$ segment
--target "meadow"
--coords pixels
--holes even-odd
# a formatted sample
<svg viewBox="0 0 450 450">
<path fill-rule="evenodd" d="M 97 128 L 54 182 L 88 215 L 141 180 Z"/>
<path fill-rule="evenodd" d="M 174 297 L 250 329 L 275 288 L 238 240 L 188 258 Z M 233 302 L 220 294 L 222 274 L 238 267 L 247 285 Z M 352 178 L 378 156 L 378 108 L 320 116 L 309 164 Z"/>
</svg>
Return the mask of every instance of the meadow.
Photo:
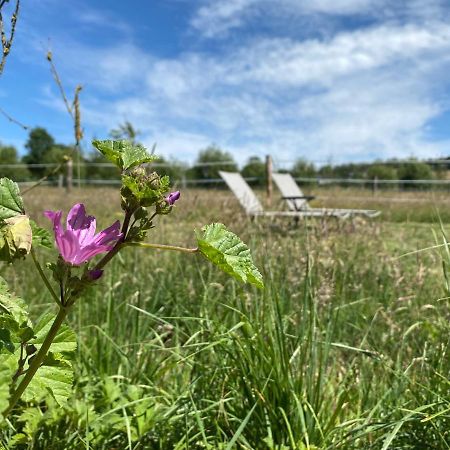
<svg viewBox="0 0 450 450">
<path fill-rule="evenodd" d="M 103 449 L 107 450 L 172 449 L 324 450 L 329 449 L 450 449 L 450 388 L 448 272 L 450 253 L 443 247 L 419 251 L 443 243 L 450 219 L 448 194 L 386 191 L 373 196 L 369 191 L 333 188 L 314 191 L 317 206 L 380 208 L 383 214 L 376 219 L 330 220 L 248 219 L 226 189 L 186 189 L 170 217 L 161 217 L 151 233 L 150 242 L 195 246 L 193 230 L 213 221 L 223 222 L 247 243 L 265 279 L 265 291 L 236 282 L 196 256 L 141 249 L 124 249 L 107 268 L 98 288 L 87 293 L 77 304 L 69 321 L 80 337 L 74 363 L 76 373 L 74 395 L 65 408 L 46 408 L 33 405 L 23 411 L 28 421 L 15 420 L 16 433 L 2 434 L 2 444 L 9 449 Z M 120 216 L 120 203 L 116 189 L 75 189 L 68 195 L 54 188 L 36 188 L 24 197 L 29 213 L 42 226 L 51 227 L 42 214 L 43 209 L 66 209 L 81 200 L 103 227 Z M 30 261 L 0 271 L 15 293 L 32 302 L 33 317 L 54 307 Z M 280 206 L 275 194 L 272 208 Z"/>
</svg>

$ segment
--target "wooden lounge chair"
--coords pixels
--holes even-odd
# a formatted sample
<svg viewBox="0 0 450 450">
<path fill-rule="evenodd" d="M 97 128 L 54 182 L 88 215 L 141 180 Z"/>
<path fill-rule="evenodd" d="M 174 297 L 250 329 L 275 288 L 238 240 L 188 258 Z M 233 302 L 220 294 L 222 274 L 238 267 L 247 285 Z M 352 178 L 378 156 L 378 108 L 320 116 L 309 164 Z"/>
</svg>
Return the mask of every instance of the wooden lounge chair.
<svg viewBox="0 0 450 450">
<path fill-rule="evenodd" d="M 266 216 L 275 217 L 280 216 L 296 218 L 332 216 L 342 218 L 349 216 L 346 212 L 314 210 L 290 211 L 264 211 L 264 210 L 259 200 L 242 176 L 238 173 L 234 172 L 229 172 L 219 171 L 219 174 L 237 198 L 239 202 L 247 214 L 253 217 L 260 216 Z"/>
<path fill-rule="evenodd" d="M 378 216 L 381 212 L 376 210 L 331 208 L 314 208 L 310 207 L 308 201 L 315 197 L 309 196 L 305 196 L 290 173 L 272 173 L 272 178 L 280 191 L 284 200 L 285 200 L 290 211 L 307 212 L 319 211 L 339 214 L 356 215 L 364 215 L 367 217 L 372 218 Z"/>
</svg>

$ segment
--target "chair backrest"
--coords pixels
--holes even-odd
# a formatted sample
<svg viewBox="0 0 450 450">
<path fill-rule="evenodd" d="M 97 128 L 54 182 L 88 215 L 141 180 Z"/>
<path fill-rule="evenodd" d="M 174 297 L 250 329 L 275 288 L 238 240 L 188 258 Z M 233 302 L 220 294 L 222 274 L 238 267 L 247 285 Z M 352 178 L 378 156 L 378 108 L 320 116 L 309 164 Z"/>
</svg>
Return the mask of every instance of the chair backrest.
<svg viewBox="0 0 450 450">
<path fill-rule="evenodd" d="M 304 196 L 304 194 L 299 187 L 290 173 L 280 173 L 272 172 L 272 178 L 275 183 L 280 191 L 283 197 L 298 196 Z M 297 210 L 306 209 L 310 208 L 306 199 L 296 199 L 294 200 L 287 200 L 288 208 L 293 211 Z"/>
<path fill-rule="evenodd" d="M 244 209 L 248 214 L 263 213 L 263 208 L 260 202 L 256 196 L 242 176 L 238 173 L 234 172 L 229 172 L 219 171 L 219 174 L 237 198 Z"/>
</svg>

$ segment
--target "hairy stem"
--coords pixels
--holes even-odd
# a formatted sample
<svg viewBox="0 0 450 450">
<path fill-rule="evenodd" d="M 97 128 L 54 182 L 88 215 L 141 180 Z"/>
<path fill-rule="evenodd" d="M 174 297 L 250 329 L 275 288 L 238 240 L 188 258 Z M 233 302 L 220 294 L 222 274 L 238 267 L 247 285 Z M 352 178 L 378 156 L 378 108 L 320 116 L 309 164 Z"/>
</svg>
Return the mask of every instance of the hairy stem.
<svg viewBox="0 0 450 450">
<path fill-rule="evenodd" d="M 160 244 L 145 243 L 135 242 L 127 242 L 121 244 L 122 247 L 129 246 L 157 249 L 165 250 L 169 250 L 182 252 L 189 253 L 195 253 L 199 251 L 198 247 L 192 248 L 188 248 L 176 246 Z"/>
<path fill-rule="evenodd" d="M 133 212 L 128 212 L 128 210 L 125 214 L 124 220 L 122 225 L 121 232 L 123 235 L 122 237 L 115 245 L 95 266 L 92 270 L 101 270 L 118 252 L 121 249 L 124 242 L 129 228 L 130 222 Z"/>
<path fill-rule="evenodd" d="M 44 360 L 52 343 L 56 336 L 69 311 L 69 307 L 60 307 L 59 311 L 41 347 L 32 360 L 28 368 L 24 377 L 16 389 L 12 394 L 10 399 L 8 408 L 2 413 L 4 417 L 7 417 L 19 400 Z"/>
<path fill-rule="evenodd" d="M 60 300 L 51 285 L 36 257 L 36 255 L 32 247 L 30 252 L 34 263 L 36 268 L 44 283 L 50 293 L 57 304 L 60 304 Z"/>
</svg>

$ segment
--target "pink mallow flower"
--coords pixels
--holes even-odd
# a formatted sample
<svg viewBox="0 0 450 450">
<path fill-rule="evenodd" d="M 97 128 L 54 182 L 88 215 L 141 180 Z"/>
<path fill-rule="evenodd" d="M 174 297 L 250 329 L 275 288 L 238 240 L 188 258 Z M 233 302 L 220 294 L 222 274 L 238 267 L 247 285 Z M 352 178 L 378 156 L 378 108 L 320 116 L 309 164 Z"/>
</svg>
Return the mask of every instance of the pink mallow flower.
<svg viewBox="0 0 450 450">
<path fill-rule="evenodd" d="M 62 215 L 62 211 L 45 211 L 44 215 L 52 221 L 57 246 L 62 257 L 66 262 L 76 266 L 83 264 L 98 254 L 110 251 L 114 245 L 122 236 L 120 232 L 120 222 L 117 221 L 104 230 L 96 234 L 96 221 L 95 217 L 86 215 L 85 207 L 82 203 L 74 205 L 68 213 L 66 230 L 64 231 L 61 223 Z"/>
<path fill-rule="evenodd" d="M 170 193 L 165 199 L 169 205 L 173 205 L 180 197 L 181 194 L 180 191 L 177 191 Z"/>
</svg>

